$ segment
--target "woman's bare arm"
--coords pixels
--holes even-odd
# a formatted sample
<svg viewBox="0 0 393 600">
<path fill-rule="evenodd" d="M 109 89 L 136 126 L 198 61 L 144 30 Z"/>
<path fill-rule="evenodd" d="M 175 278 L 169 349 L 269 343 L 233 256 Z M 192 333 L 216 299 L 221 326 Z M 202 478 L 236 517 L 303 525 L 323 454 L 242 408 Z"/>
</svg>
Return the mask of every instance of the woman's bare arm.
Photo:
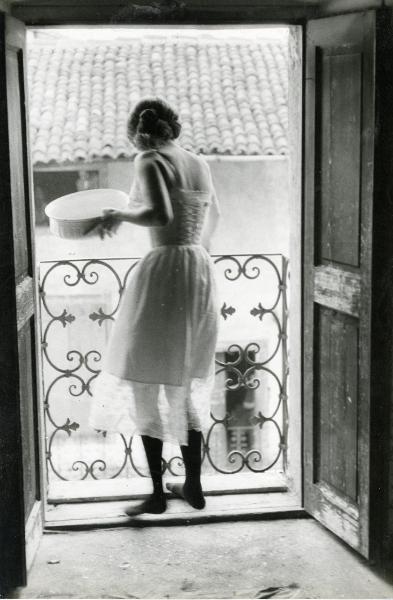
<svg viewBox="0 0 393 600">
<path fill-rule="evenodd" d="M 144 152 L 135 159 L 135 174 L 138 180 L 142 196 L 149 207 L 132 210 L 127 210 L 121 211 L 122 220 L 137 224 L 144 226 L 164 226 L 170 223 L 173 219 L 173 212 L 166 182 L 162 173 L 159 165 L 155 159 L 154 152 Z"/>
<path fill-rule="evenodd" d="M 164 226 L 170 223 L 173 219 L 173 212 L 166 182 L 159 166 L 154 156 L 154 152 L 145 152 L 135 158 L 135 176 L 137 177 L 142 196 L 146 202 L 147 206 L 136 209 L 128 209 L 120 210 L 108 208 L 103 211 L 104 215 L 102 221 L 98 227 L 100 234 L 111 234 L 112 231 L 117 229 L 118 225 L 123 221 L 146 227 L 159 226 Z"/>
</svg>

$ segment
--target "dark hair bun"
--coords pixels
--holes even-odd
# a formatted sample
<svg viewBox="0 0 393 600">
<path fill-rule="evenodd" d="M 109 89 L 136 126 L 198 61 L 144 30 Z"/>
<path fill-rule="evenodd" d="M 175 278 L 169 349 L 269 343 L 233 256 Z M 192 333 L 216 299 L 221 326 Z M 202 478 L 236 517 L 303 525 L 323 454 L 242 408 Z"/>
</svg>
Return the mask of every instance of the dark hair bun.
<svg viewBox="0 0 393 600">
<path fill-rule="evenodd" d="M 157 125 L 158 117 L 157 112 L 153 109 L 149 108 L 142 111 L 139 116 L 138 131 L 141 133 L 153 133 Z"/>
<path fill-rule="evenodd" d="M 154 136 L 156 138 L 161 138 L 165 141 L 173 137 L 173 132 L 168 121 L 158 115 L 157 111 L 153 108 L 146 108 L 139 113 L 139 118 L 136 130 L 137 134 Z"/>
<path fill-rule="evenodd" d="M 157 147 L 166 142 L 179 136 L 181 129 L 177 114 L 173 108 L 160 98 L 145 98 L 138 103 L 134 108 L 129 117 L 128 124 L 128 135 L 131 141 L 137 145 L 137 147 L 145 149 Z"/>
</svg>

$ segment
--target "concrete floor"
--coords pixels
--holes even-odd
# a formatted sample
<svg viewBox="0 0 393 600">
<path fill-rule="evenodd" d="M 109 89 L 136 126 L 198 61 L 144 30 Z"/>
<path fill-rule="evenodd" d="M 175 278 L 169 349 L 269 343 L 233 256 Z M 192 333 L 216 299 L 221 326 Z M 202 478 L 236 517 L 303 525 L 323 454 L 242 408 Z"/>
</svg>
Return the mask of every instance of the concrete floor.
<svg viewBox="0 0 393 600">
<path fill-rule="evenodd" d="M 393 586 L 382 580 L 366 565 L 364 561 L 313 520 L 286 520 L 224 523 L 186 526 L 105 529 L 93 531 L 52 533 L 44 535 L 29 578 L 29 585 L 18 594 L 22 598 L 256 598 L 260 590 L 271 587 L 294 586 L 280 591 L 277 597 L 317 598 L 393 598 Z"/>
</svg>

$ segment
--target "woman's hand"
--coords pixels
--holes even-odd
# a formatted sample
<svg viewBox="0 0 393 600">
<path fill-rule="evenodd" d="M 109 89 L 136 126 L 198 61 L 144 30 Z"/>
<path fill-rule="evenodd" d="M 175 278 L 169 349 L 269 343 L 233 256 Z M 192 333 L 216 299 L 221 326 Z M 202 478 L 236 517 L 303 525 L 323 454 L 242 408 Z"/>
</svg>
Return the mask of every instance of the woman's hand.
<svg viewBox="0 0 393 600">
<path fill-rule="evenodd" d="M 97 232 L 102 240 L 105 236 L 112 237 L 112 235 L 116 233 L 123 219 L 122 211 L 112 208 L 103 209 L 103 214 L 96 228 Z"/>
</svg>

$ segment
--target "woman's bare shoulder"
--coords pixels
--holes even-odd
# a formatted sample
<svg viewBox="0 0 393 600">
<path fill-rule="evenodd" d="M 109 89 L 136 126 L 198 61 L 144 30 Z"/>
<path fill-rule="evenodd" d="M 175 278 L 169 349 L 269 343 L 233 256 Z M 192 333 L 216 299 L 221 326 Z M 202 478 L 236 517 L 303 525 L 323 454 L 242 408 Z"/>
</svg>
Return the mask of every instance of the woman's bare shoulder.
<svg viewBox="0 0 393 600">
<path fill-rule="evenodd" d="M 148 175 L 157 169 L 161 170 L 160 168 L 162 165 L 162 160 L 158 152 L 154 150 L 150 150 L 143 151 L 137 154 L 134 160 L 134 165 L 135 171 L 137 176 L 142 176 Z"/>
<path fill-rule="evenodd" d="M 136 166 L 139 165 L 157 161 L 158 157 L 158 153 L 154 150 L 153 149 L 149 149 L 138 153 L 135 157 L 134 159 L 134 163 Z"/>
<path fill-rule="evenodd" d="M 135 160 L 135 171 L 137 178 L 141 178 L 145 179 L 158 174 L 159 173 L 164 176 L 167 186 L 169 187 L 173 184 L 175 177 L 174 179 L 173 167 L 168 159 L 166 161 L 160 153 L 153 149 L 151 149 L 138 153 L 138 154 Z"/>
</svg>

